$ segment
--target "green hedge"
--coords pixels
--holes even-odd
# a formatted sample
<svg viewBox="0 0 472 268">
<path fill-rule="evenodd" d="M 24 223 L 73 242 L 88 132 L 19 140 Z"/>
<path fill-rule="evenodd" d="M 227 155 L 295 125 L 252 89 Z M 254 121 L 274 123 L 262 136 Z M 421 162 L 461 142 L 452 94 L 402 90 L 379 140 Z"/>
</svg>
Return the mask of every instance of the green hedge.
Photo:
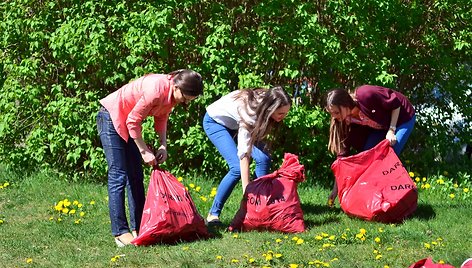
<svg viewBox="0 0 472 268">
<path fill-rule="evenodd" d="M 205 94 L 187 109 L 177 108 L 171 116 L 169 127 L 170 158 L 165 166 L 175 172 L 196 170 L 216 179 L 225 172 L 226 166 L 202 131 L 201 120 L 207 105 L 229 91 L 250 86 L 282 85 L 299 100 L 290 113 L 283 128 L 273 136 L 274 160 L 279 161 L 285 151 L 298 154 L 313 179 L 326 178 L 333 158 L 326 150 L 329 117 L 320 106 L 323 94 L 332 87 L 352 88 L 365 83 L 378 84 L 398 89 L 410 97 L 415 104 L 436 104 L 446 116 L 453 111 L 446 104 L 454 102 L 470 124 L 471 44 L 472 15 L 469 1 L 344 1 L 217 1 L 169 0 L 157 1 L 62 0 L 57 1 L 9 0 L 0 3 L 0 67 L 0 160 L 10 166 L 55 168 L 76 179 L 86 178 L 96 180 L 105 178 L 106 165 L 95 127 L 95 117 L 99 107 L 98 100 L 133 79 L 149 72 L 165 73 L 182 68 L 191 68 L 201 73 L 205 79 Z M 423 160 L 429 163 L 449 149 L 450 136 L 446 127 L 435 123 L 433 118 L 418 111 L 424 122 L 419 124 L 409 152 L 429 156 Z M 145 139 L 153 141 L 152 122 L 145 121 Z M 430 93 L 436 86 L 448 97 L 435 100 Z M 456 136 L 470 140 L 470 131 L 459 130 Z M 301 86 L 304 79 L 312 83 L 311 91 Z"/>
</svg>

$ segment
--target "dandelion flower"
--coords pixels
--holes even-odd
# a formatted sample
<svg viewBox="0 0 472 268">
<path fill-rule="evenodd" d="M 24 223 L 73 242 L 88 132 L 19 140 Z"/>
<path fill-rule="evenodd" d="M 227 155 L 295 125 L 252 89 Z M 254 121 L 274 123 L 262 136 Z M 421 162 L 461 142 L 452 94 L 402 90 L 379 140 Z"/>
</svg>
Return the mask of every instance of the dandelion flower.
<svg viewBox="0 0 472 268">
<path fill-rule="evenodd" d="M 221 255 L 217 255 L 216 258 L 216 259 L 221 260 L 222 258 L 222 256 Z"/>
<path fill-rule="evenodd" d="M 464 188 L 463 191 L 464 193 L 468 193 L 469 192 L 469 188 Z"/>
<path fill-rule="evenodd" d="M 411 178 L 415 177 L 415 176 L 414 172 L 411 172 L 410 170 L 409 175 Z"/>
<path fill-rule="evenodd" d="M 281 243 L 282 241 L 282 240 L 278 238 L 274 241 L 277 243 Z"/>
<path fill-rule="evenodd" d="M 84 204 L 81 203 L 77 204 L 78 209 L 79 208 L 82 208 L 84 206 L 82 205 Z"/>
<path fill-rule="evenodd" d="M 300 239 L 297 240 L 296 243 L 297 244 L 299 245 L 304 243 L 304 240 L 300 238 Z"/>
<path fill-rule="evenodd" d="M 381 241 L 382 240 L 378 237 L 377 237 L 373 240 L 377 243 L 380 243 Z"/>
<path fill-rule="evenodd" d="M 8 187 L 10 184 L 9 182 L 5 182 L 3 185 L 4 188 Z"/>
<path fill-rule="evenodd" d="M 189 248 L 188 246 L 187 246 L 185 246 L 181 249 L 185 251 L 190 249 Z"/>
<path fill-rule="evenodd" d="M 239 260 L 237 259 L 233 259 L 232 258 L 231 263 L 239 263 Z"/>
<path fill-rule="evenodd" d="M 204 196 L 200 196 L 200 199 L 205 202 L 207 201 L 207 198 Z"/>
<path fill-rule="evenodd" d="M 95 205 L 95 201 L 94 200 L 90 201 L 89 205 L 90 204 L 91 205 Z"/>
<path fill-rule="evenodd" d="M 282 254 L 278 253 L 274 255 L 276 258 L 281 258 L 282 256 Z"/>
<path fill-rule="evenodd" d="M 199 192 L 201 189 L 200 185 L 199 187 L 198 185 L 195 189 L 196 192 Z"/>
<path fill-rule="evenodd" d="M 420 182 L 422 180 L 418 177 L 416 177 L 415 180 L 416 182 Z"/>
<path fill-rule="evenodd" d="M 361 234 L 366 234 L 366 230 L 363 228 L 361 228 L 360 231 Z"/>
<path fill-rule="evenodd" d="M 328 239 L 332 241 L 335 240 L 336 236 L 335 238 L 335 235 L 331 235 Z"/>
<path fill-rule="evenodd" d="M 27 263 L 29 264 L 33 262 L 33 259 L 31 258 L 27 258 L 26 260 L 26 264 Z"/>
<path fill-rule="evenodd" d="M 424 247 L 427 249 L 431 249 L 431 245 L 428 243 L 424 243 Z"/>
<path fill-rule="evenodd" d="M 384 265 L 384 268 L 389 268 L 389 266 L 388 265 Z"/>
<path fill-rule="evenodd" d="M 179 182 L 183 181 L 183 178 L 182 177 L 178 177 L 177 179 Z"/>
<path fill-rule="evenodd" d="M 253 258 L 249 258 L 248 262 L 250 263 L 254 263 L 255 261 L 255 259 Z"/>
<path fill-rule="evenodd" d="M 436 182 L 441 185 L 444 184 L 444 180 L 442 179 L 438 179 Z"/>
<path fill-rule="evenodd" d="M 314 239 L 318 240 L 322 240 L 323 239 L 322 236 L 318 235 L 314 237 L 316 238 Z"/>
<path fill-rule="evenodd" d="M 80 203 L 76 200 L 74 200 L 72 204 L 74 205 L 78 205 Z"/>
<path fill-rule="evenodd" d="M 195 184 L 191 183 L 190 182 L 189 187 L 193 189 L 194 187 L 195 189 Z"/>
<path fill-rule="evenodd" d="M 234 233 L 233 238 L 238 238 L 238 234 L 235 234 Z"/>
<path fill-rule="evenodd" d="M 80 212 L 79 216 L 80 214 L 80 217 L 83 217 L 85 214 L 85 212 Z"/>
<path fill-rule="evenodd" d="M 289 267 L 292 268 L 298 268 L 298 264 L 289 264 Z"/>
<path fill-rule="evenodd" d="M 379 255 L 376 255 L 375 259 L 378 260 L 382 258 L 382 255 L 378 254 Z"/>
<path fill-rule="evenodd" d="M 265 260 L 267 261 L 271 261 L 273 258 L 272 254 L 268 254 L 265 256 Z"/>
<path fill-rule="evenodd" d="M 449 194 L 449 197 L 452 199 L 456 198 L 455 197 L 455 195 L 456 194 L 453 193 Z"/>
<path fill-rule="evenodd" d="M 383 228 L 379 227 L 378 230 L 378 232 L 382 233 L 384 231 Z"/>
<path fill-rule="evenodd" d="M 74 214 L 77 212 L 75 211 L 77 210 L 73 209 L 69 211 L 68 214 Z"/>
</svg>

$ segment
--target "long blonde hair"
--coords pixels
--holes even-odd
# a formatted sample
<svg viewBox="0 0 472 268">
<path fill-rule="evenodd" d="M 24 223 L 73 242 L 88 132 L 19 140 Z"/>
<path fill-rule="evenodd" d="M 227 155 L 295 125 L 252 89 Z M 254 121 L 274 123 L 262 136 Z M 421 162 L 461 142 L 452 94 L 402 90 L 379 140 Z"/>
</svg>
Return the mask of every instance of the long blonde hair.
<svg viewBox="0 0 472 268">
<path fill-rule="evenodd" d="M 271 118 L 272 114 L 279 108 L 287 105 L 291 105 L 291 98 L 281 86 L 277 86 L 269 89 L 259 88 L 252 88 L 241 90 L 235 97 L 235 99 L 241 99 L 245 105 L 244 108 L 247 113 L 252 116 L 255 116 L 255 121 L 253 125 L 243 120 L 243 124 L 248 128 L 250 133 L 249 150 L 248 154 L 250 155 L 252 147 L 255 143 L 264 139 L 274 126 L 278 123 Z"/>
</svg>

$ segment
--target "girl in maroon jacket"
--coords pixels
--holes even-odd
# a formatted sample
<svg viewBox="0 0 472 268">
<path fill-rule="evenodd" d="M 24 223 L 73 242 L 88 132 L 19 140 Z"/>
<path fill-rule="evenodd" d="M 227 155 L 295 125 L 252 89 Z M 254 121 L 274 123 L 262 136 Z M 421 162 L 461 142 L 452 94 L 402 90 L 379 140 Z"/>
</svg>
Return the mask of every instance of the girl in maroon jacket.
<svg viewBox="0 0 472 268">
<path fill-rule="evenodd" d="M 331 115 L 331 121 L 329 142 L 328 147 L 331 152 L 339 156 L 344 156 L 349 155 L 351 148 L 362 151 L 372 148 L 384 139 L 388 139 L 396 154 L 399 155 L 412 131 L 415 123 L 415 112 L 414 108 L 407 98 L 399 92 L 391 89 L 378 86 L 368 85 L 364 85 L 357 88 L 352 96 L 346 90 L 340 89 L 335 89 L 329 92 L 327 96 L 326 108 Z M 337 193 L 336 184 L 330 197 L 333 201 Z"/>
</svg>

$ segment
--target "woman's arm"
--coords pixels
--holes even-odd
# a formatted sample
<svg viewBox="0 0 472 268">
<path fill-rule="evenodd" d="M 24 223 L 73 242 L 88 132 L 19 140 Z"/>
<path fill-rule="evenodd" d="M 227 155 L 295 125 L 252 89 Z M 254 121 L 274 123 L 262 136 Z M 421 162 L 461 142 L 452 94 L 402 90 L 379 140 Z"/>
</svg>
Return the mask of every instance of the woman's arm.
<svg viewBox="0 0 472 268">
<path fill-rule="evenodd" d="M 397 142 L 395 134 L 396 131 L 396 127 L 400 111 L 400 107 L 396 108 L 397 109 L 392 110 L 391 117 L 390 126 L 386 136 L 386 139 L 389 140 L 391 146 L 394 146 L 396 143 Z"/>
<path fill-rule="evenodd" d="M 249 183 L 250 173 L 249 165 L 250 167 L 250 158 L 246 155 L 244 155 L 240 161 L 240 165 L 241 177 L 243 194 L 244 194 L 246 187 Z"/>
</svg>

